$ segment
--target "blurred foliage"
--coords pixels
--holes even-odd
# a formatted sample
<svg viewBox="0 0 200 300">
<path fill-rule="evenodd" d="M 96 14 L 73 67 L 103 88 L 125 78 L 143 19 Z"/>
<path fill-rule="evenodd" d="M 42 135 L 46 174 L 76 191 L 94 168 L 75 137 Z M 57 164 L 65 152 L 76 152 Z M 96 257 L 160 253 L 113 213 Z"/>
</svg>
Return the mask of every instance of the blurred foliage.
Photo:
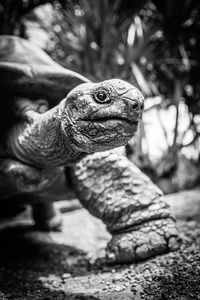
<svg viewBox="0 0 200 300">
<path fill-rule="evenodd" d="M 48 43 L 46 50 L 54 59 L 64 66 L 79 72 L 96 81 L 114 77 L 119 77 L 137 85 L 147 97 L 159 96 L 162 101 L 148 109 L 156 108 L 160 119 L 160 125 L 163 131 L 168 147 L 162 157 L 156 164 L 152 164 L 147 151 L 143 146 L 145 138 L 145 130 L 142 123 L 135 145 L 129 144 L 128 154 L 140 167 L 149 171 L 156 180 L 167 178 L 174 182 L 176 187 L 181 188 L 187 187 L 191 177 L 187 170 L 194 174 L 193 183 L 198 177 L 194 163 L 198 164 L 200 160 L 200 149 L 199 145 L 200 125 L 199 113 L 200 109 L 200 82 L 199 78 L 200 70 L 200 0 L 154 0 L 150 1 L 140 0 L 87 0 L 65 1 L 23 0 L 19 1 L 9 0 L 4 1 L 0 0 L 0 27 L 1 33 L 13 33 L 27 37 L 26 26 L 28 21 L 36 22 L 48 35 Z M 168 133 L 162 121 L 160 110 L 165 109 L 172 106 L 175 108 L 176 116 L 174 121 L 173 140 L 169 141 Z M 184 132 L 180 132 L 180 103 L 186 103 L 188 110 L 187 115 L 190 122 Z M 34 7 L 48 2 L 52 4 L 52 10 L 44 13 L 42 18 L 36 11 L 32 12 Z M 183 149 L 191 146 L 195 153 L 195 157 L 190 161 L 183 156 Z M 184 168 L 180 166 L 185 166 L 185 173 L 184 184 L 177 181 Z M 185 138 L 189 132 L 191 140 L 185 144 Z"/>
</svg>

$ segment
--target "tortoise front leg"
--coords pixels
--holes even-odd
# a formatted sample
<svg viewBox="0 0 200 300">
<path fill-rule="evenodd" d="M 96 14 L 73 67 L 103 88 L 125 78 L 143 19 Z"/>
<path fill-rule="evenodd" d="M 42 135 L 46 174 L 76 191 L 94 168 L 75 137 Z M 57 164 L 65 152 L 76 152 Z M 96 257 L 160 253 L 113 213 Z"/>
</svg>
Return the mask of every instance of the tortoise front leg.
<svg viewBox="0 0 200 300">
<path fill-rule="evenodd" d="M 113 152 L 96 153 L 85 158 L 74 167 L 72 177 L 77 194 L 80 200 L 90 213 L 99 218 L 107 225 L 107 229 L 113 236 L 107 247 L 107 256 L 111 261 L 124 262 L 134 262 L 155 256 L 178 248 L 178 233 L 173 219 L 170 214 L 168 206 L 163 200 L 161 191 L 136 167 L 124 156 Z"/>
</svg>

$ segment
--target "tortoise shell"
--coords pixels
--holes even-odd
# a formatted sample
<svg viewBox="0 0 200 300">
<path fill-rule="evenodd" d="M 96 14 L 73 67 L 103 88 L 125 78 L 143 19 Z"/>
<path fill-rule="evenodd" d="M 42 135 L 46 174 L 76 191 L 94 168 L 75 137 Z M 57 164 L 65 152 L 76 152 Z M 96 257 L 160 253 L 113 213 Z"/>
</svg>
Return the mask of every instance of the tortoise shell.
<svg viewBox="0 0 200 300">
<path fill-rule="evenodd" d="M 61 66 L 54 61 L 42 50 L 29 41 L 16 36 L 1 35 L 0 38 L 0 78 L 1 76 L 0 89 L 1 95 L 8 95 L 24 97 L 31 99 L 44 98 L 49 101 L 50 106 L 54 106 L 63 98 L 64 98 L 69 91 L 79 84 L 89 80 L 77 73 L 67 69 Z"/>
</svg>

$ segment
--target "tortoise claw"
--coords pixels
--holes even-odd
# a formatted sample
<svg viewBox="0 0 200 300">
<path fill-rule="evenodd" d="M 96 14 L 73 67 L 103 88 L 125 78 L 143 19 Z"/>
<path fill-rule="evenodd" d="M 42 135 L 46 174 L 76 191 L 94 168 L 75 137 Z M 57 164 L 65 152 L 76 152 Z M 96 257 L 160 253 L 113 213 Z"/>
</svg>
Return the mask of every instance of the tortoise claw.
<svg viewBox="0 0 200 300">
<path fill-rule="evenodd" d="M 173 219 L 171 217 L 167 219 L 163 219 L 152 221 L 148 223 L 137 226 L 130 231 L 113 235 L 113 237 L 109 243 L 107 247 L 107 258 L 112 264 L 113 262 L 124 263 L 137 262 L 143 260 L 172 251 L 178 250 L 180 243 L 178 236 L 178 232 Z"/>
</svg>

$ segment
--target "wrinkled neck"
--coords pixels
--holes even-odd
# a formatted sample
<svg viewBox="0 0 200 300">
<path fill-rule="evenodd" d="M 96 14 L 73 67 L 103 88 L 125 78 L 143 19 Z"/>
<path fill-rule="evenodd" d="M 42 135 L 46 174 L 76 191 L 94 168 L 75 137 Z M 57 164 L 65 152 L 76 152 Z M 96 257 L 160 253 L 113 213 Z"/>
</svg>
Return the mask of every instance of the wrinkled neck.
<svg viewBox="0 0 200 300">
<path fill-rule="evenodd" d="M 43 114 L 39 114 L 31 123 L 25 123 L 19 124 L 13 128 L 9 136 L 8 140 L 8 144 L 9 154 L 26 163 L 38 167 L 42 167 L 67 166 L 75 163 L 85 156 L 85 154 L 79 150 L 76 146 L 71 143 L 70 138 L 66 136 L 61 127 L 61 122 L 59 118 L 58 113 L 59 106 L 57 106 Z"/>
</svg>

